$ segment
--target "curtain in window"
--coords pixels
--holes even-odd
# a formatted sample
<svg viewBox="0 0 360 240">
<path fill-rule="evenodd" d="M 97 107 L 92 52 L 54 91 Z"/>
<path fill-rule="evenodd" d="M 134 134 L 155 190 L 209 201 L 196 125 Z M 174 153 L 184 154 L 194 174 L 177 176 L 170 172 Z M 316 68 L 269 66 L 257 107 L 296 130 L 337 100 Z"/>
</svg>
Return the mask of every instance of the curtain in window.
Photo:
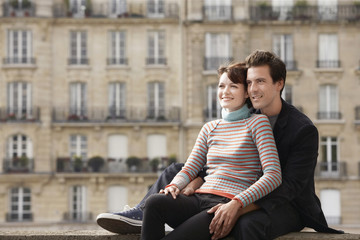
<svg viewBox="0 0 360 240">
<path fill-rule="evenodd" d="M 24 64 L 28 63 L 32 63 L 32 32 L 28 30 L 8 30 L 7 35 L 8 42 L 7 53 L 7 63 L 14 64 L 20 63 Z"/>
<path fill-rule="evenodd" d="M 28 119 L 32 117 L 32 90 L 31 85 L 30 83 L 20 82 L 14 82 L 12 83 L 8 83 L 8 88 L 7 97 L 8 95 L 7 103 L 8 107 L 7 108 L 7 113 L 9 116 L 14 114 L 17 119 Z"/>
<path fill-rule="evenodd" d="M 110 11 L 110 15 L 117 17 L 122 15 L 127 12 L 127 5 L 126 0 L 109 0 Z"/>
<path fill-rule="evenodd" d="M 320 98 L 319 101 L 320 113 L 322 117 L 322 118 L 326 118 L 330 119 L 333 118 L 337 118 L 338 108 L 338 93 L 337 86 L 335 85 L 322 85 L 324 86 L 320 86 L 320 90 L 319 94 Z"/>
<path fill-rule="evenodd" d="M 281 20 L 285 20 L 290 16 L 293 5 L 294 0 L 272 0 L 272 8 L 273 12 L 278 13 L 279 15 L 278 19 Z"/>
<path fill-rule="evenodd" d="M 163 83 L 158 82 L 154 82 L 152 83 L 148 83 L 148 118 L 154 118 L 165 117 L 165 84 Z"/>
<path fill-rule="evenodd" d="M 165 32 L 163 31 L 149 31 L 148 34 L 148 64 L 165 64 Z"/>
<path fill-rule="evenodd" d="M 319 47 L 319 55 L 320 67 L 338 67 L 337 61 L 339 60 L 338 55 L 338 39 L 336 34 L 320 34 L 319 37 L 319 43 L 318 41 Z"/>
<path fill-rule="evenodd" d="M 124 83 L 110 83 L 109 86 L 109 115 L 113 117 L 125 117 L 126 101 L 126 84 Z"/>
<path fill-rule="evenodd" d="M 110 41 L 110 46 L 109 50 L 110 64 L 126 64 L 125 54 L 126 40 L 126 35 L 125 31 L 112 31 L 109 33 Z"/>
<path fill-rule="evenodd" d="M 273 36 L 273 49 L 274 53 L 278 55 L 285 63 L 286 64 L 288 69 L 293 69 L 295 68 L 294 64 L 293 47 L 293 39 L 292 35 L 286 34 L 277 34 Z"/>
<path fill-rule="evenodd" d="M 231 57 L 230 34 L 226 33 L 206 33 L 206 46 L 205 55 L 206 61 L 205 66 L 206 70 L 217 70 L 220 65 L 225 63 L 229 61 Z"/>
</svg>

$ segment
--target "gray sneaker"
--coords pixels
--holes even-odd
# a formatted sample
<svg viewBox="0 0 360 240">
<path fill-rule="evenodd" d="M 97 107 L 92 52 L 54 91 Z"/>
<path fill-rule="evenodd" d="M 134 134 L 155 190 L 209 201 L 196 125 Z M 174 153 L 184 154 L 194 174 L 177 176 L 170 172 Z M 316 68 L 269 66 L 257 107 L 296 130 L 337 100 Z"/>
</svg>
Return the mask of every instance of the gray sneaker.
<svg viewBox="0 0 360 240">
<path fill-rule="evenodd" d="M 123 234 L 136 234 L 141 233 L 142 220 L 143 216 L 143 212 L 140 208 L 134 207 L 122 212 L 116 213 L 102 213 L 98 215 L 96 220 L 98 225 L 107 230 L 114 233 Z"/>
</svg>

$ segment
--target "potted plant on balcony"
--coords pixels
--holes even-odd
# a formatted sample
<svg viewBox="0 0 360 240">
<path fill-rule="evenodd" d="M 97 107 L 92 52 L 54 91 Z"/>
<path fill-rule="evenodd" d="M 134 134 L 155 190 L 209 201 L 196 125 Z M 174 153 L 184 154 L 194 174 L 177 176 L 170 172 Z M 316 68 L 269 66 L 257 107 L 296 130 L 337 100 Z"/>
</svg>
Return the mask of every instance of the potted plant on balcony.
<svg viewBox="0 0 360 240">
<path fill-rule="evenodd" d="M 9 4 L 12 8 L 17 9 L 19 8 L 19 1 L 17 0 L 13 0 L 9 1 Z"/>
<path fill-rule="evenodd" d="M 160 164 L 160 162 L 159 158 L 155 158 L 151 160 L 150 163 L 151 170 L 154 172 L 157 172 L 159 164 Z"/>
<path fill-rule="evenodd" d="M 31 7 L 31 1 L 29 0 L 23 0 L 22 3 L 22 8 L 27 9 Z"/>
<path fill-rule="evenodd" d="M 74 171 L 76 172 L 80 172 L 82 171 L 83 163 L 82 158 L 78 156 L 75 156 L 73 159 L 73 163 Z"/>
<path fill-rule="evenodd" d="M 137 157 L 133 156 L 131 156 L 127 158 L 126 163 L 130 171 L 133 172 L 137 171 L 141 163 L 141 159 Z"/>
<path fill-rule="evenodd" d="M 99 172 L 100 170 L 103 166 L 105 162 L 103 158 L 99 156 L 95 156 L 91 158 L 90 157 L 88 164 L 92 169 L 95 172 Z"/>
<path fill-rule="evenodd" d="M 23 168 L 24 168 L 28 167 L 29 161 L 28 157 L 26 155 L 22 155 L 19 159 L 20 166 Z"/>
<path fill-rule="evenodd" d="M 169 167 L 172 163 L 176 163 L 177 161 L 176 155 L 175 154 L 171 154 L 168 159 L 168 165 Z"/>
<path fill-rule="evenodd" d="M 304 20 L 309 19 L 310 15 L 309 17 L 308 11 L 309 7 L 307 0 L 300 0 L 296 1 L 293 7 L 293 18 L 295 19 Z"/>
</svg>

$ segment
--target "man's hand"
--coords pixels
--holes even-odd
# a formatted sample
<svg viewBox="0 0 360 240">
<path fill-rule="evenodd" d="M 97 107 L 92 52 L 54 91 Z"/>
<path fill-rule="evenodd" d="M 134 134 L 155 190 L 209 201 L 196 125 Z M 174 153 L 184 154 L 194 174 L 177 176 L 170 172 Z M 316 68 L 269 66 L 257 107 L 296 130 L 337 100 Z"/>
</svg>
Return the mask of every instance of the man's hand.
<svg viewBox="0 0 360 240">
<path fill-rule="evenodd" d="M 195 190 L 199 188 L 204 182 L 201 177 L 198 177 L 192 181 L 183 189 L 182 189 L 181 193 L 187 196 L 193 195 L 195 192 Z"/>
<path fill-rule="evenodd" d="M 170 193 L 175 200 L 176 198 L 176 196 L 179 195 L 180 191 L 176 186 L 172 185 L 173 186 L 166 187 L 164 191 L 162 188 L 159 192 L 159 193 L 167 195 Z"/>
<path fill-rule="evenodd" d="M 233 220 L 229 221 L 226 225 L 225 223 L 218 220 L 221 217 L 223 210 L 227 210 L 227 208 L 231 206 L 224 206 L 231 203 L 234 201 L 238 203 L 236 204 L 241 204 L 235 200 L 233 200 L 226 204 L 219 204 L 215 206 L 208 211 L 209 214 L 214 213 L 215 213 L 215 216 L 209 226 L 210 233 L 213 233 L 212 240 L 215 240 L 220 239 L 225 237 L 230 233 L 237 221 L 239 217 L 247 213 L 252 211 L 257 210 L 261 207 L 253 203 L 248 205 L 244 208 L 241 208 L 241 206 L 238 206 L 237 209 L 234 209 Z"/>
<path fill-rule="evenodd" d="M 240 217 L 241 213 L 241 206 L 242 206 L 240 202 L 235 200 L 231 200 L 231 201 L 225 204 L 219 204 L 215 206 L 208 211 L 209 214 L 214 213 L 215 213 L 215 215 L 211 222 L 209 227 L 210 233 L 211 234 L 213 234 L 212 238 L 210 239 L 215 240 L 225 237 L 227 235 L 228 235 L 234 226 L 238 218 Z"/>
</svg>

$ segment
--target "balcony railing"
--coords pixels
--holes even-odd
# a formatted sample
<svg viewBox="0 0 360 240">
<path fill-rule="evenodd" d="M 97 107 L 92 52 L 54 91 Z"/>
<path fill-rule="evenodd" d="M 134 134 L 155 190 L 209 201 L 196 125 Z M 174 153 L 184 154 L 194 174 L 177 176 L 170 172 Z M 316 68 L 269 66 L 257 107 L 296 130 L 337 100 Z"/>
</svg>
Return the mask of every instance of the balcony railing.
<svg viewBox="0 0 360 240">
<path fill-rule="evenodd" d="M 222 20 L 224 21 L 233 19 L 233 9 L 231 5 L 206 5 L 208 6 L 203 6 L 203 12 L 204 20 L 213 21 L 217 21 Z"/>
<path fill-rule="evenodd" d="M 107 65 L 128 65 L 128 59 L 126 58 L 107 58 Z"/>
<path fill-rule="evenodd" d="M 204 70 L 216 70 L 222 65 L 230 62 L 234 60 L 233 59 L 232 57 L 205 57 L 204 60 Z"/>
<path fill-rule="evenodd" d="M 355 119 L 356 121 L 360 121 L 360 106 L 356 106 L 355 109 Z"/>
<path fill-rule="evenodd" d="M 9 158 L 4 159 L 3 164 L 3 172 L 6 173 L 26 173 L 33 172 L 34 168 L 34 159 L 32 159 L 25 157 L 18 157 L 20 158 L 16 158 L 8 159 Z"/>
<path fill-rule="evenodd" d="M 68 61 L 68 65 L 88 65 L 89 63 L 89 58 L 69 58 Z"/>
<path fill-rule="evenodd" d="M 306 6 L 282 6 L 278 7 L 266 6 L 250 6 L 250 19 L 254 21 L 264 21 L 268 20 L 277 21 L 291 21 L 295 20 L 320 21 L 340 21 L 344 20 L 349 21 L 360 21 L 360 8 L 359 6 L 348 4 L 350 5 L 339 5 L 335 7 L 330 6 L 328 7 L 312 5 Z"/>
<path fill-rule="evenodd" d="M 342 114 L 339 112 L 318 112 L 317 115 L 317 119 L 322 120 L 338 120 L 342 119 Z"/>
<path fill-rule="evenodd" d="M 347 175 L 347 173 L 346 162 L 318 162 L 316 168 L 315 172 L 315 176 L 319 177 L 330 178 L 337 178 L 346 177 Z"/>
<path fill-rule="evenodd" d="M 35 122 L 40 120 L 40 108 L 38 107 L 34 107 L 36 108 L 26 109 L 21 109 L 21 111 L 19 111 L 16 109 L 11 110 L 9 109 L 1 109 L 0 107 L 0 121 L 17 122 Z"/>
<path fill-rule="evenodd" d="M 170 107 L 163 109 L 158 110 L 141 107 L 128 107 L 125 109 L 120 109 L 120 112 L 110 111 L 106 108 L 95 108 L 89 109 L 80 114 L 75 114 L 68 109 L 60 108 L 53 108 L 53 122 L 63 123 L 68 122 L 78 123 L 85 122 L 109 122 L 122 120 L 120 121 L 125 122 L 146 122 L 150 121 L 163 122 L 180 122 L 180 109 L 177 107 Z"/>
<path fill-rule="evenodd" d="M 338 60 L 317 60 L 316 65 L 317 68 L 340 68 L 341 66 L 341 62 Z"/>
<path fill-rule="evenodd" d="M 6 213 L 6 221 L 9 222 L 26 222 L 33 221 L 33 213 L 31 212 L 24 212 L 22 213 L 16 212 L 15 211 L 13 212 Z"/>
<path fill-rule="evenodd" d="M 35 16 L 35 14 L 36 6 L 34 2 L 28 1 L 24 4 L 23 2 L 22 4 L 17 1 L 12 1 L 11 3 L 7 2 L 3 3 L 3 16 L 6 17 L 31 17 Z"/>
<path fill-rule="evenodd" d="M 153 58 L 155 57 L 149 57 L 151 58 L 146 58 L 146 65 L 166 65 L 167 63 L 167 58 L 163 57 Z"/>
<path fill-rule="evenodd" d="M 92 2 L 90 6 L 84 5 L 81 9 L 75 8 L 69 8 L 64 4 L 55 4 L 53 8 L 53 13 L 54 17 L 59 18 L 69 17 L 72 18 L 86 18 L 84 17 L 93 18 L 174 18 L 179 19 L 179 7 L 177 3 L 168 3 L 160 4 L 150 5 L 144 1 L 143 3 L 139 3 L 127 1 L 127 4 L 122 6 L 117 9 L 113 9 L 111 4 L 107 3 L 98 3 Z"/>
<path fill-rule="evenodd" d="M 286 66 L 286 69 L 290 71 L 298 70 L 297 69 L 297 61 L 295 61 L 285 60 L 284 62 Z"/>
<path fill-rule="evenodd" d="M 4 65 L 17 64 L 32 64 L 32 65 L 36 64 L 35 58 L 31 57 L 7 57 L 3 59 L 3 61 Z"/>
<path fill-rule="evenodd" d="M 92 212 L 74 211 L 72 212 L 65 212 L 64 215 L 64 221 L 79 222 L 86 222 L 91 221 L 93 220 L 93 216 Z"/>
</svg>

